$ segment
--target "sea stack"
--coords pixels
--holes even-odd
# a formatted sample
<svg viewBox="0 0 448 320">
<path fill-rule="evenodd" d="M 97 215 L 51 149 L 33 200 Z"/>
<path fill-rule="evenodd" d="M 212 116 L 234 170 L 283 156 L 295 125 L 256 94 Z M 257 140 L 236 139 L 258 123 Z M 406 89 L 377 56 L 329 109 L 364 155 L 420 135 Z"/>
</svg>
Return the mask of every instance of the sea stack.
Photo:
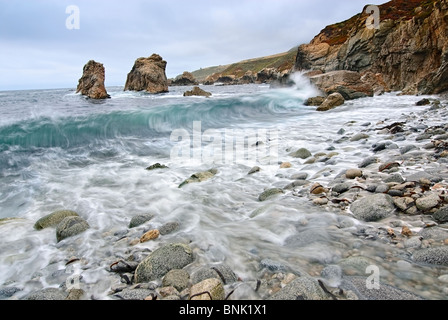
<svg viewBox="0 0 448 320">
<path fill-rule="evenodd" d="M 81 94 L 93 99 L 105 99 L 110 97 L 106 90 L 105 85 L 105 69 L 103 64 L 90 60 L 83 68 L 83 75 L 79 80 L 76 93 L 81 92 Z"/>
<path fill-rule="evenodd" d="M 168 92 L 168 81 L 165 73 L 167 62 L 163 60 L 161 56 L 157 54 L 152 54 L 150 57 L 146 58 L 141 57 L 136 60 L 132 69 L 128 74 L 124 90 L 127 91 L 146 91 L 150 93 L 161 93 Z"/>
</svg>

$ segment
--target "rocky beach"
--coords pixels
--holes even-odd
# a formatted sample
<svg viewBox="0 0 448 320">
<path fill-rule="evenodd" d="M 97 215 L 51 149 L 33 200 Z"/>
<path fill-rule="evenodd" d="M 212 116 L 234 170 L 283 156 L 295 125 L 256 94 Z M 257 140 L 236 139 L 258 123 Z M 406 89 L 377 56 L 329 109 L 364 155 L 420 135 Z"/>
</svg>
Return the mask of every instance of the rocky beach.
<svg viewBox="0 0 448 320">
<path fill-rule="evenodd" d="M 171 80 L 165 74 L 167 63 L 158 53 L 136 59 L 124 86 L 106 87 L 104 64 L 89 59 L 75 90 L 58 89 L 0 92 L 0 105 L 7 116 L 0 123 L 0 180 L 0 234 L 0 300 L 395 300 L 444 300 L 448 299 L 448 144 L 447 1 L 391 1 L 379 6 L 382 18 L 377 29 L 365 27 L 369 15 L 364 11 L 348 20 L 325 27 L 310 43 L 297 46 L 294 65 L 289 65 L 290 52 L 261 59 L 250 59 L 209 75 L 200 81 L 187 71 Z"/>
</svg>

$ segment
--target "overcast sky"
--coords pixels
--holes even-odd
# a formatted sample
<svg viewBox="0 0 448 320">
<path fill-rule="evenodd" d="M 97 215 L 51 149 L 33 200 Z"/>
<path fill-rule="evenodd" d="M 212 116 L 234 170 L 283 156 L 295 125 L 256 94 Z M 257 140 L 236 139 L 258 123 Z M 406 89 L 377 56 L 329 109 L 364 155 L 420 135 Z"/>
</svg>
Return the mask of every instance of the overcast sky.
<svg viewBox="0 0 448 320">
<path fill-rule="evenodd" d="M 123 86 L 135 60 L 139 57 L 147 57 L 154 53 L 160 54 L 167 63 L 166 75 L 171 78 L 185 71 L 193 71 L 203 67 L 228 64 L 246 59 L 284 52 L 302 43 L 307 43 L 327 25 L 345 20 L 362 11 L 365 4 L 381 4 L 388 1 L 362 0 L 343 0 L 339 1 L 319 0 L 149 0 L 0 0 L 0 90 L 64 88 L 76 88 L 84 64 L 91 59 L 103 63 L 106 69 L 106 86 Z M 76 11 L 66 10 L 71 4 L 79 8 L 79 28 L 76 28 Z M 67 28 L 67 24 L 75 28 Z"/>
</svg>

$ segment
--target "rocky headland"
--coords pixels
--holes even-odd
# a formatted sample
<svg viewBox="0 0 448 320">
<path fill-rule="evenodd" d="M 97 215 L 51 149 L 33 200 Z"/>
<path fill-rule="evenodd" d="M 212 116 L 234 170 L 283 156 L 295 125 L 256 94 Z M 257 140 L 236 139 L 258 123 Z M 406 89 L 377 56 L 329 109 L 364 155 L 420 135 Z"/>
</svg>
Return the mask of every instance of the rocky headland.
<svg viewBox="0 0 448 320">
<path fill-rule="evenodd" d="M 378 28 L 368 27 L 366 22 L 370 15 L 364 11 L 345 21 L 325 27 L 309 44 L 300 45 L 298 49 L 294 69 L 296 71 L 310 72 L 310 80 L 314 83 L 327 95 L 337 91 L 343 95 L 346 100 L 389 91 L 400 91 L 404 94 L 438 94 L 448 91 L 448 72 L 447 68 L 448 46 L 447 28 L 448 18 L 448 4 L 447 0 L 435 1 L 427 1 L 415 0 L 409 1 L 393 0 L 379 6 L 380 20 Z"/>
</svg>

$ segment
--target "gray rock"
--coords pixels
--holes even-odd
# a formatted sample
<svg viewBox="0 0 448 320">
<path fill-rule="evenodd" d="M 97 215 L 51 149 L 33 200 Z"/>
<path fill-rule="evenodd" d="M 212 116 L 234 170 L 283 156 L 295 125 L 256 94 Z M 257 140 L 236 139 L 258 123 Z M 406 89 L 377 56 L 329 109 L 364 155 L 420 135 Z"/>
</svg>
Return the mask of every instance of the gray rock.
<svg viewBox="0 0 448 320">
<path fill-rule="evenodd" d="M 436 227 L 431 227 L 429 228 L 425 228 L 421 230 L 418 234 L 420 236 L 424 239 L 442 240 L 447 239 L 448 239 L 448 230 Z"/>
<path fill-rule="evenodd" d="M 380 160 L 376 157 L 372 156 L 365 159 L 358 165 L 359 168 L 363 168 L 367 167 L 372 164 L 380 162 L 378 161 Z"/>
<path fill-rule="evenodd" d="M 65 300 L 67 296 L 67 294 L 61 290 L 57 288 L 47 288 L 41 290 L 30 293 L 25 299 L 28 300 Z"/>
<path fill-rule="evenodd" d="M 398 183 L 402 183 L 406 181 L 405 180 L 400 174 L 392 174 L 394 175 L 390 175 L 383 180 L 386 183 L 394 182 Z"/>
<path fill-rule="evenodd" d="M 290 178 L 294 180 L 306 180 L 308 177 L 308 173 L 304 172 L 299 172 L 301 173 L 297 173 L 291 176 Z"/>
<path fill-rule="evenodd" d="M 421 248 L 422 244 L 422 242 L 421 237 L 417 236 L 415 236 L 408 239 L 405 239 L 403 244 L 405 248 Z"/>
<path fill-rule="evenodd" d="M 372 259 L 364 256 L 353 256 L 346 258 L 339 261 L 338 264 L 342 269 L 345 274 L 351 274 L 364 275 L 366 274 L 366 270 L 370 265 L 374 265 L 376 264 L 375 260 Z"/>
<path fill-rule="evenodd" d="M 195 183 L 202 182 L 208 180 L 217 174 L 218 171 L 215 169 L 210 169 L 210 170 L 202 172 L 199 172 L 192 175 L 187 179 L 181 183 L 178 187 L 179 188 L 180 188 L 187 184 L 191 183 Z"/>
<path fill-rule="evenodd" d="M 327 300 L 331 299 L 323 290 L 316 279 L 307 276 L 303 276 L 294 280 L 287 285 L 283 288 L 267 299 L 269 300 Z"/>
<path fill-rule="evenodd" d="M 433 217 L 437 222 L 442 223 L 448 222 L 448 206 L 445 206 L 433 214 Z"/>
<path fill-rule="evenodd" d="M 155 291 L 153 290 L 142 288 L 133 288 L 135 289 L 129 288 L 127 288 L 113 295 L 115 297 L 122 300 L 144 300 L 144 299 L 152 294 L 155 294 Z"/>
<path fill-rule="evenodd" d="M 273 196 L 284 193 L 284 192 L 282 189 L 278 188 L 272 188 L 270 189 L 269 189 L 260 194 L 258 198 L 259 201 L 264 201 Z"/>
<path fill-rule="evenodd" d="M 405 146 L 401 148 L 400 149 L 400 154 L 402 154 L 402 155 L 412 150 L 416 149 L 418 148 L 414 145 L 408 145 L 406 146 Z"/>
<path fill-rule="evenodd" d="M 372 195 L 369 195 L 356 201 L 350 206 L 350 210 L 356 218 L 367 222 L 380 220 L 390 216 L 393 214 L 395 208 L 393 200 L 391 196 L 384 194 L 376 194 Z"/>
<path fill-rule="evenodd" d="M 191 279 L 194 284 L 198 283 L 204 280 L 211 278 L 216 278 L 220 280 L 224 284 L 230 284 L 238 281 L 238 278 L 231 268 L 225 264 L 219 264 L 213 265 L 204 266 L 197 270 L 193 273 Z"/>
<path fill-rule="evenodd" d="M 309 229 L 298 233 L 294 235 L 290 236 L 285 239 L 285 246 L 292 247 L 303 247 L 316 242 L 320 241 L 324 242 L 328 241 L 328 237 L 325 235 L 314 230 Z"/>
<path fill-rule="evenodd" d="M 341 282 L 343 274 L 342 269 L 340 266 L 336 265 L 329 265 L 324 268 L 321 272 L 321 277 L 327 282 L 329 286 L 334 287 L 338 287 Z"/>
<path fill-rule="evenodd" d="M 350 139 L 351 142 L 355 142 L 363 139 L 368 139 L 369 137 L 369 135 L 364 133 L 359 133 L 355 135 L 351 138 Z"/>
<path fill-rule="evenodd" d="M 181 269 L 194 261 L 192 249 L 187 245 L 179 243 L 169 244 L 159 248 L 153 252 L 139 264 L 135 271 L 135 283 L 148 282 L 161 278 L 172 269 Z"/>
<path fill-rule="evenodd" d="M 437 265 L 448 266 L 448 246 L 442 246 L 438 247 L 435 247 L 417 250 L 412 256 L 412 259 L 417 262 L 426 264 Z"/>
<path fill-rule="evenodd" d="M 423 197 L 422 197 L 416 200 L 416 205 L 419 210 L 425 211 L 431 209 L 435 207 L 439 204 L 440 199 L 437 193 L 431 193 Z"/>
<path fill-rule="evenodd" d="M 150 220 L 154 218 L 155 215 L 150 213 L 146 213 L 148 214 L 140 214 L 135 216 L 131 218 L 131 220 L 129 224 L 129 228 L 133 228 L 143 224 Z"/>
<path fill-rule="evenodd" d="M 421 178 L 430 180 L 431 182 L 435 182 L 435 183 L 439 182 L 443 180 L 443 178 L 436 174 L 432 174 L 425 171 L 419 171 L 421 172 L 416 172 L 416 173 L 405 176 L 406 180 L 409 181 L 419 182 Z"/>
<path fill-rule="evenodd" d="M 345 277 L 344 280 L 345 282 L 344 287 L 352 289 L 348 282 L 356 288 L 356 289 L 352 291 L 359 293 L 359 299 L 366 300 L 423 300 L 423 298 L 409 291 L 403 290 L 391 285 L 382 283 L 380 277 L 380 285 L 379 289 L 369 289 L 367 285 L 368 277 Z"/>
<path fill-rule="evenodd" d="M 175 288 L 180 292 L 186 288 L 187 288 L 189 283 L 190 277 L 189 273 L 187 271 L 180 269 L 173 269 L 168 272 L 164 277 L 162 283 L 164 287 L 171 286 Z"/>
<path fill-rule="evenodd" d="M 253 166 L 255 167 L 252 167 L 250 171 L 249 170 L 248 175 L 255 173 L 260 171 L 262 169 L 258 166 Z"/>
<path fill-rule="evenodd" d="M 163 225 L 158 229 L 161 235 L 165 235 L 173 232 L 179 229 L 179 223 L 174 221 L 175 222 L 170 222 L 166 223 Z"/>
<path fill-rule="evenodd" d="M 261 268 L 267 268 L 269 271 L 274 272 L 284 272 L 288 270 L 287 266 L 279 262 L 275 261 L 271 259 L 263 259 L 260 263 Z"/>
<path fill-rule="evenodd" d="M 214 278 L 210 278 L 202 281 L 199 283 L 193 285 L 190 290 L 190 300 L 225 300 L 225 291 L 222 282 L 218 279 Z"/>
<path fill-rule="evenodd" d="M 284 187 L 284 189 L 288 190 L 293 188 L 302 186 L 310 184 L 310 182 L 306 180 L 295 180 Z"/>
<path fill-rule="evenodd" d="M 69 210 L 59 210 L 61 211 L 56 211 L 46 216 L 45 216 L 37 221 L 34 226 L 35 229 L 40 230 L 49 227 L 55 227 L 65 218 L 71 216 L 79 216 L 76 212 Z"/>
<path fill-rule="evenodd" d="M 351 184 L 347 183 L 341 183 L 334 186 L 333 186 L 331 190 L 336 193 L 341 194 L 351 189 Z"/>
<path fill-rule="evenodd" d="M 83 232 L 90 228 L 90 227 L 86 220 L 78 216 L 68 216 L 61 221 L 57 226 L 56 231 L 56 237 L 58 242 L 70 237 L 74 236 Z"/>
<path fill-rule="evenodd" d="M 11 297 L 16 293 L 20 291 L 22 291 L 23 290 L 17 287 L 3 287 L 1 288 L 0 289 L 0 300 L 4 300 L 7 299 Z"/>
<path fill-rule="evenodd" d="M 169 168 L 165 165 L 163 165 L 159 163 L 155 163 L 155 164 L 149 166 L 145 169 L 149 171 L 157 169 L 165 169 Z"/>
<path fill-rule="evenodd" d="M 289 154 L 291 156 L 295 158 L 306 159 L 312 156 L 311 152 L 305 148 L 300 148 L 300 149 L 296 151 Z"/>
<path fill-rule="evenodd" d="M 375 193 L 387 193 L 389 191 L 390 187 L 390 186 L 384 183 L 377 185 L 375 189 Z"/>
</svg>

